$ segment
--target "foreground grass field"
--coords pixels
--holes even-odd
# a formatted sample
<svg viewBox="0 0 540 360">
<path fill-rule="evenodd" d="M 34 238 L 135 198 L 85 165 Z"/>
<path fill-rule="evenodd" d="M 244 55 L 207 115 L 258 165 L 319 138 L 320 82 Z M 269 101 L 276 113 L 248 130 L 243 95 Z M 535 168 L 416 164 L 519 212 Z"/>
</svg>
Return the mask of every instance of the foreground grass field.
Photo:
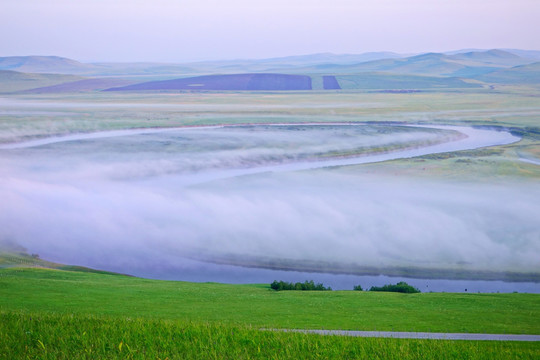
<svg viewBox="0 0 540 360">
<path fill-rule="evenodd" d="M 308 328 L 409 331 L 511 333 L 540 334 L 540 296 L 531 294 L 448 294 L 438 293 L 408 294 L 349 291 L 317 292 L 275 292 L 266 285 L 232 285 L 208 283 L 203 284 L 149 280 L 118 275 L 31 268 L 0 269 L 0 354 L 6 359 L 29 358 L 53 359 L 96 358 L 212 358 L 216 359 L 273 358 L 444 359 L 507 359 L 512 358 L 531 359 L 540 357 L 540 343 L 386 339 L 358 338 L 264 331 L 259 328 Z"/>
<path fill-rule="evenodd" d="M 249 327 L 210 323 L 122 318 L 82 315 L 32 315 L 16 313 L 0 313 L 0 354 L 7 359 L 27 358 L 38 359 L 95 359 L 99 358 L 116 359 L 277 359 L 285 358 L 290 359 L 447 359 L 534 359 L 540 356 L 540 343 L 416 340 L 328 336 L 262 331 Z"/>
</svg>

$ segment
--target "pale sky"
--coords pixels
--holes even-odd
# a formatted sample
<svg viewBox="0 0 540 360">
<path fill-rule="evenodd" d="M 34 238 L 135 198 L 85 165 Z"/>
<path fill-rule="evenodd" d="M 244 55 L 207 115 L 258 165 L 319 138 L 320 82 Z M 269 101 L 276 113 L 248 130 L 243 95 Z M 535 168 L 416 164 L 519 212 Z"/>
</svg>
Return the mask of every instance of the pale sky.
<svg viewBox="0 0 540 360">
<path fill-rule="evenodd" d="M 82 61 L 151 61 L 174 62 L 221 59 L 262 58 L 328 52 L 339 54 L 378 51 L 391 51 L 400 53 L 437 52 L 468 48 L 513 48 L 540 50 L 540 0 L 253 0 L 0 0 L 0 56 L 29 55 L 58 55 Z"/>
</svg>

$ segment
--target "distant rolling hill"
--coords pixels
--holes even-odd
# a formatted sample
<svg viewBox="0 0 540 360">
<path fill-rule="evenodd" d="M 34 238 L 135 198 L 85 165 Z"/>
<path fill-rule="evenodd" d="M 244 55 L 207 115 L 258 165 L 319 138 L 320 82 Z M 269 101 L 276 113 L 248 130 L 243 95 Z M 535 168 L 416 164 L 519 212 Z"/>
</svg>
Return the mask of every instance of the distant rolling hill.
<svg viewBox="0 0 540 360">
<path fill-rule="evenodd" d="M 496 66 L 514 66 L 527 64 L 533 62 L 533 59 L 525 58 L 506 51 L 493 49 L 495 50 L 483 51 L 474 51 L 457 54 L 450 57 L 454 60 L 463 61 L 465 65 L 469 61 L 471 66 L 493 65 Z"/>
<path fill-rule="evenodd" d="M 518 66 L 512 68 L 499 70 L 477 77 L 477 79 L 488 83 L 505 84 L 523 84 L 540 86 L 540 61 L 535 63 L 526 65 Z"/>
<path fill-rule="evenodd" d="M 0 70 L 11 70 L 20 72 L 35 73 L 66 74 L 72 74 L 97 77 L 98 76 L 144 76 L 182 74 L 192 74 L 197 71 L 178 64 L 154 63 L 82 63 L 71 59 L 55 56 L 13 56 L 11 57 L 0 57 Z"/>
<path fill-rule="evenodd" d="M 135 91 L 158 90 L 193 90 L 197 91 L 204 90 L 246 90 L 250 91 L 263 90 L 280 90 L 284 91 L 291 90 L 312 90 L 311 77 L 303 75 L 269 74 L 262 74 L 240 74 L 218 75 L 211 75 L 194 77 L 160 81 L 154 81 L 141 83 L 122 87 L 111 88 L 104 91 Z"/>
<path fill-rule="evenodd" d="M 538 61 L 539 59 L 540 61 L 540 51 L 538 50 L 531 50 L 511 49 L 500 49 L 502 50 L 513 53 L 514 54 L 524 58 L 534 59 Z"/>
<path fill-rule="evenodd" d="M 357 54 L 341 54 L 324 53 L 264 59 L 209 61 L 178 64 L 172 63 L 100 63 L 86 64 L 70 59 L 54 56 L 22 56 L 0 57 L 0 93 L 18 92 L 23 91 L 30 93 L 59 93 L 93 91 L 197 90 L 205 91 L 236 90 L 263 90 L 278 91 L 282 90 L 397 89 L 467 88 L 480 86 L 479 81 L 497 84 L 538 84 L 538 59 L 540 52 L 531 50 L 482 50 L 471 49 L 442 53 L 426 53 L 407 57 L 399 54 L 384 52 Z"/>
<path fill-rule="evenodd" d="M 104 78 L 94 78 L 92 79 L 86 79 L 63 83 L 55 85 L 35 88 L 23 91 L 26 93 L 59 93 L 80 92 L 84 92 L 102 90 L 114 87 L 125 86 L 133 84 L 134 81 L 122 79 Z"/>
<path fill-rule="evenodd" d="M 52 74 L 46 74 L 24 73 L 8 70 L 0 70 L 0 93 L 9 93 L 22 91 L 39 87 L 48 86 L 79 80 L 82 78 L 81 77 L 72 75 Z"/>
<path fill-rule="evenodd" d="M 89 64 L 84 64 L 74 60 L 56 56 L 13 56 L 11 57 L 0 57 L 0 70 L 10 70 L 22 72 L 33 73 L 67 74 L 81 74 L 90 72 L 96 69 L 94 66 Z"/>
<path fill-rule="evenodd" d="M 398 74 L 406 74 L 430 76 L 463 77 L 477 76 L 504 68 L 531 63 L 536 60 L 523 58 L 511 53 L 499 50 L 490 50 L 477 52 L 475 51 L 450 55 L 438 53 L 427 53 L 404 58 L 399 58 L 383 59 L 353 64 L 344 65 L 338 64 L 321 64 L 295 69 L 297 71 L 308 73 L 349 74 L 356 74 L 366 72 L 384 72 Z"/>
<path fill-rule="evenodd" d="M 370 52 L 359 54 L 344 54 L 322 53 L 294 56 L 260 59 L 245 59 L 217 61 L 207 61 L 185 64 L 192 69 L 211 71 L 218 71 L 222 73 L 229 73 L 234 72 L 238 73 L 253 72 L 283 72 L 283 69 L 287 70 L 302 67 L 324 64 L 344 65 L 351 64 L 355 64 L 368 61 L 383 59 L 390 59 L 404 57 L 404 55 L 388 52 Z"/>
</svg>

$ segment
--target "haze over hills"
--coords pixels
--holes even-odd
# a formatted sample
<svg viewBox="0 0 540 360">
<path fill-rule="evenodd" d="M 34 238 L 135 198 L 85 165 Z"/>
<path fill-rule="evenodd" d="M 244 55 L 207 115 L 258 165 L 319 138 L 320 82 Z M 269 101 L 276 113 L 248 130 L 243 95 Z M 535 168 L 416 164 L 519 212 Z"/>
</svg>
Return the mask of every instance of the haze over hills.
<svg viewBox="0 0 540 360">
<path fill-rule="evenodd" d="M 284 90 L 317 89 L 412 89 L 465 88 L 482 86 L 479 82 L 502 84 L 512 83 L 533 85 L 540 84 L 536 63 L 540 52 L 527 50 L 480 50 L 473 49 L 441 53 L 430 53 L 408 56 L 387 52 L 339 55 L 327 53 L 264 59 L 211 61 L 180 64 L 148 63 L 101 63 L 85 64 L 74 60 L 53 56 L 21 56 L 0 58 L 0 92 L 29 91 L 37 93 L 44 92 L 96 91 L 126 86 L 122 90 Z M 288 76 L 310 76 L 314 86 L 301 86 L 275 85 Z M 258 85 L 248 86 L 245 80 L 255 74 L 266 75 L 257 77 Z M 64 78 L 60 74 L 69 74 L 70 78 Z"/>
<path fill-rule="evenodd" d="M 92 71 L 95 67 L 90 64 L 84 64 L 75 60 L 56 56 L 14 56 L 12 57 L 0 57 L 0 70 L 11 70 L 21 72 L 34 73 L 79 74 Z"/>
<path fill-rule="evenodd" d="M 456 54 L 451 57 L 451 59 L 459 61 L 468 61 L 472 64 L 492 64 L 495 66 L 514 66 L 526 64 L 530 63 L 532 59 L 521 57 L 510 52 L 505 51 L 501 50 L 490 50 L 488 51 L 474 51 Z"/>
<path fill-rule="evenodd" d="M 538 85 L 540 82 L 540 61 L 535 63 L 518 66 L 512 68 L 499 70 L 476 77 L 479 80 L 490 83 L 507 84 L 525 84 Z"/>
<path fill-rule="evenodd" d="M 375 52 L 360 54 L 340 54 L 324 53 L 264 59 L 246 59 L 215 61 L 208 61 L 185 63 L 158 63 L 150 62 L 112 63 L 104 62 L 87 64 L 70 59 L 54 56 L 22 56 L 0 57 L 0 70 L 11 70 L 23 72 L 42 73 L 56 73 L 98 75 L 144 75 L 152 74 L 181 73 L 193 75 L 203 72 L 223 73 L 232 70 L 246 72 L 268 72 L 279 69 L 296 69 L 314 66 L 318 66 L 322 68 L 331 68 L 331 66 L 358 66 L 358 70 L 365 71 L 379 71 L 386 67 L 395 67 L 394 71 L 400 71 L 399 66 L 417 62 L 421 59 L 430 58 L 434 61 L 463 63 L 464 62 L 473 62 L 461 65 L 478 66 L 514 66 L 535 62 L 540 56 L 540 51 L 516 50 L 505 51 L 501 50 L 469 51 L 464 51 L 445 54 L 428 53 L 424 54 L 406 55 L 389 52 Z"/>
<path fill-rule="evenodd" d="M 500 49 L 494 49 L 496 50 L 501 50 L 518 56 L 526 59 L 535 60 L 540 60 L 540 50 L 526 50 L 518 49 L 502 48 Z M 444 54 L 449 55 L 453 55 L 466 53 L 473 52 L 484 52 L 493 50 L 493 49 L 482 49 L 472 48 L 470 49 L 462 49 L 451 51 L 444 52 Z"/>
<path fill-rule="evenodd" d="M 347 73 L 374 72 L 387 72 L 399 74 L 410 74 L 440 76 L 454 76 L 465 77 L 478 75 L 494 71 L 502 68 L 532 63 L 534 60 L 523 58 L 508 52 L 497 50 L 491 50 L 483 52 L 469 52 L 452 55 L 447 55 L 439 53 L 427 53 L 404 58 L 398 58 L 375 60 L 351 65 L 321 64 L 310 67 L 302 68 L 298 70 L 309 72 L 329 72 L 342 74 Z"/>
</svg>

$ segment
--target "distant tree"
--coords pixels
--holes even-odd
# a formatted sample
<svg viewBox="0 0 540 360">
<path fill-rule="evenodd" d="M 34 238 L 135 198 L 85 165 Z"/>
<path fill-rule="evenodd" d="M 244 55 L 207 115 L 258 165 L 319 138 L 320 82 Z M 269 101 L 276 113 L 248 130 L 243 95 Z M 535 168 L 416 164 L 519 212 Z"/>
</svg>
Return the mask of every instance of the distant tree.
<svg viewBox="0 0 540 360">
<path fill-rule="evenodd" d="M 321 283 L 315 284 L 313 280 L 309 281 L 292 283 L 276 280 L 270 284 L 271 289 L 278 291 L 287 290 L 310 291 L 332 291 L 331 287 L 326 287 Z"/>
<path fill-rule="evenodd" d="M 363 289 L 361 285 L 355 285 L 353 288 L 353 290 L 358 291 L 363 291 Z"/>
<path fill-rule="evenodd" d="M 410 285 L 405 282 L 399 282 L 395 285 L 390 284 L 379 287 L 372 286 L 369 291 L 395 292 L 406 293 L 420 293 L 420 290 Z"/>
</svg>

